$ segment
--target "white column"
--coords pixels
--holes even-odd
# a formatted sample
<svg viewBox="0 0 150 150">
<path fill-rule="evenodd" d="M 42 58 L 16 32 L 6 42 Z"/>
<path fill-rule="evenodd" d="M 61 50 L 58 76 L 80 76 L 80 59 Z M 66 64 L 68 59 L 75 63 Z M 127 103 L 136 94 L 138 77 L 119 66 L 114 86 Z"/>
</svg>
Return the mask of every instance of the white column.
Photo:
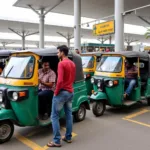
<svg viewBox="0 0 150 150">
<path fill-rule="evenodd" d="M 67 39 L 67 44 L 70 49 L 70 38 Z"/>
<path fill-rule="evenodd" d="M 81 24 L 80 26 L 81 22 L 81 0 L 74 0 L 74 47 L 75 49 L 79 49 L 81 52 Z"/>
<path fill-rule="evenodd" d="M 39 29 L 40 35 L 40 40 L 39 38 L 40 42 L 39 41 L 40 45 L 39 43 L 40 48 L 44 48 L 44 22 L 45 20 L 44 9 L 41 9 L 41 14 L 39 15 L 40 21 Z"/>
<path fill-rule="evenodd" d="M 25 50 L 25 31 L 23 31 L 22 34 L 22 50 Z"/>
<path fill-rule="evenodd" d="M 124 12 L 124 0 L 115 0 L 115 50 L 116 52 L 121 51 L 125 50 L 124 49 L 124 18 L 122 13 Z"/>
</svg>

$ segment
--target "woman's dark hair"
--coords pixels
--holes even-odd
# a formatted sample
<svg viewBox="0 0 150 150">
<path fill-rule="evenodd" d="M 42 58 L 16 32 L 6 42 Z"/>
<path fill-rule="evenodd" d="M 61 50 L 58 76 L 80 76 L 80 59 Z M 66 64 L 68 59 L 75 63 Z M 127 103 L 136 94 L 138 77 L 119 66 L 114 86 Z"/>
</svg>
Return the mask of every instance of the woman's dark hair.
<svg viewBox="0 0 150 150">
<path fill-rule="evenodd" d="M 67 46 L 65 45 L 63 45 L 56 48 L 61 52 L 64 52 L 65 56 L 68 56 L 69 50 Z"/>
</svg>

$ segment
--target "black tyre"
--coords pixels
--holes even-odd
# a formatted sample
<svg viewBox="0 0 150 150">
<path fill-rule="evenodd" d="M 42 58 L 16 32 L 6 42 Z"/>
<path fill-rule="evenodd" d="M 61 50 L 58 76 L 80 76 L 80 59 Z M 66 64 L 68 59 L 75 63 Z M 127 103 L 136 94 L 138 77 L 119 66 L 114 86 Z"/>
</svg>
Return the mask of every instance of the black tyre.
<svg viewBox="0 0 150 150">
<path fill-rule="evenodd" d="M 74 113 L 74 118 L 76 122 L 79 122 L 84 120 L 86 115 L 86 108 L 84 104 L 81 104 L 77 112 Z"/>
<path fill-rule="evenodd" d="M 10 140 L 14 132 L 14 126 L 12 122 L 10 121 L 0 121 L 0 144 L 4 143 Z"/>
<path fill-rule="evenodd" d="M 101 116 L 103 115 L 106 109 L 106 106 L 104 102 L 102 101 L 98 101 L 100 102 L 94 102 L 92 106 L 92 109 L 93 113 L 96 117 Z"/>
</svg>

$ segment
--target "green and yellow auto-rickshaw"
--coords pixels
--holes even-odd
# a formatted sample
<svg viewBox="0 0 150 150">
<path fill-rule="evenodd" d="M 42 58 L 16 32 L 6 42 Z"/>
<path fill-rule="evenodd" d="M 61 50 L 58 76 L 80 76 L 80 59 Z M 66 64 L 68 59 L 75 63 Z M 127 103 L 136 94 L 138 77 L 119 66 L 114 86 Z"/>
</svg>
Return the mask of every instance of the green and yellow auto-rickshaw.
<svg viewBox="0 0 150 150">
<path fill-rule="evenodd" d="M 81 56 L 82 60 L 82 64 L 84 75 L 85 80 L 86 84 L 87 90 L 88 95 L 91 95 L 92 93 L 93 88 L 93 84 L 91 82 L 91 77 L 93 76 L 96 69 L 96 67 L 100 59 L 101 53 L 99 52 L 93 52 L 89 53 L 82 53 Z"/>
<path fill-rule="evenodd" d="M 0 143 L 6 142 L 12 137 L 14 130 L 14 124 L 20 126 L 45 126 L 51 123 L 50 117 L 46 120 L 42 120 L 39 116 L 39 109 L 38 104 L 39 106 L 38 100 L 39 102 L 38 93 L 38 70 L 40 67 L 40 62 L 45 59 L 49 60 L 52 71 L 53 69 L 57 73 L 57 68 L 59 61 L 57 54 L 57 48 L 52 48 L 50 49 L 31 50 L 16 52 L 12 54 L 7 66 L 5 68 L 0 78 Z M 74 117 L 76 121 L 80 121 L 84 120 L 86 113 L 86 109 L 90 109 L 89 102 L 87 94 L 86 87 L 83 75 L 82 64 L 81 57 L 75 53 L 69 52 L 69 57 L 76 65 L 76 78 L 74 84 L 74 90 L 73 109 L 72 107 Z M 64 110 L 60 114 L 60 118 L 64 117 Z M 30 71 L 29 67 L 33 66 L 32 72 L 28 72 Z M 51 103 L 53 99 L 49 99 Z"/>
<path fill-rule="evenodd" d="M 148 105 L 150 105 L 150 58 L 148 54 L 143 52 L 130 52 L 125 51 L 121 52 L 116 52 L 106 53 L 102 54 L 100 62 L 97 68 L 93 78 L 91 78 L 91 83 L 93 84 L 94 88 L 94 92 L 91 96 L 90 99 L 94 100 L 93 107 L 93 112 L 95 116 L 102 116 L 106 108 L 106 105 L 108 105 L 116 107 L 126 106 L 130 106 L 138 102 L 138 101 L 145 100 L 145 98 L 148 102 Z M 126 67 L 125 62 L 128 61 L 132 62 L 132 66 L 136 66 L 137 70 L 137 74 L 135 78 L 136 82 L 136 84 L 133 89 L 130 95 L 126 98 L 124 98 L 124 94 L 127 87 L 129 86 L 125 84 L 125 73 Z"/>
</svg>

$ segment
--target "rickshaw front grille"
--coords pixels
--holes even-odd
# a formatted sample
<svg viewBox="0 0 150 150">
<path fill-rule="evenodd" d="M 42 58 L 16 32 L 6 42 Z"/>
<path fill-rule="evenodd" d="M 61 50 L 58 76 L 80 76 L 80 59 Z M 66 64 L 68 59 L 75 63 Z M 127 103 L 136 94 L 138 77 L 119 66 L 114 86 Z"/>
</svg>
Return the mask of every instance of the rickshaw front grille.
<svg viewBox="0 0 150 150">
<path fill-rule="evenodd" d="M 104 80 L 103 78 L 94 78 L 94 84 L 97 86 L 98 90 L 103 91 L 104 89 L 104 83 L 105 85 Z M 99 81 L 100 82 L 100 86 L 99 88 L 97 84 L 98 84 Z"/>
</svg>

